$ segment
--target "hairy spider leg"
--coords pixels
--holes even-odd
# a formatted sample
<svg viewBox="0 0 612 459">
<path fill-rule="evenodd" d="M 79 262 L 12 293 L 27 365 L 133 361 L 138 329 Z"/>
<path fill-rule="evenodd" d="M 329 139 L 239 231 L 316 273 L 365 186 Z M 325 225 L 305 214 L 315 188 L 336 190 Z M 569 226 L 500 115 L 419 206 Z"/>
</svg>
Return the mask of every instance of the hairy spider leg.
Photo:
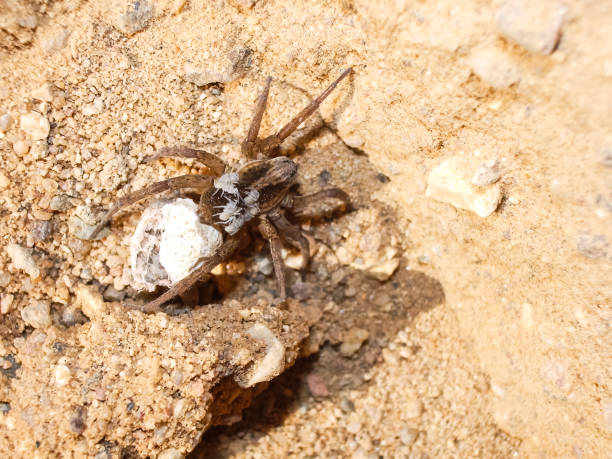
<svg viewBox="0 0 612 459">
<path fill-rule="evenodd" d="M 125 305 L 132 309 L 136 309 L 146 313 L 150 313 L 159 311 L 162 305 L 190 289 L 196 282 L 206 280 L 211 277 L 210 271 L 216 266 L 228 258 L 235 250 L 238 246 L 239 239 L 236 237 L 229 236 L 214 255 L 205 259 L 199 267 L 186 277 L 174 285 L 156 299 L 143 305 L 139 305 L 134 303 L 129 303 Z"/>
<path fill-rule="evenodd" d="M 225 171 L 226 165 L 224 161 L 214 154 L 206 152 L 207 151 L 181 146 L 177 146 L 173 147 L 163 147 L 145 160 L 146 163 L 154 161 L 158 159 L 168 157 L 193 158 L 212 171 L 214 175 L 222 175 Z"/>
<path fill-rule="evenodd" d="M 280 294 L 279 296 L 282 303 L 285 301 L 287 297 L 286 290 L 284 265 L 281 252 L 282 248 L 281 240 L 277 231 L 273 224 L 265 216 L 261 216 L 258 228 L 264 238 L 269 241 L 271 254 L 278 287 Z"/>
<path fill-rule="evenodd" d="M 253 118 L 246 138 L 242 144 L 241 149 L 244 155 L 248 157 L 252 156 L 256 149 L 256 143 L 262 120 L 265 110 L 269 93 L 269 88 L 273 77 L 268 76 L 264 88 L 257 101 L 255 106 Z"/>
<path fill-rule="evenodd" d="M 284 140 L 305 120 L 316 111 L 322 102 L 323 102 L 342 80 L 352 72 L 352 68 L 348 68 L 326 89 L 307 106 L 301 111 L 297 115 L 275 134 L 275 136 L 279 144 Z"/>
<path fill-rule="evenodd" d="M 171 178 L 158 182 L 129 194 L 117 200 L 115 204 L 110 208 L 101 220 L 92 231 L 91 237 L 95 237 L 112 219 L 113 215 L 123 208 L 150 196 L 169 190 L 175 190 L 187 188 L 191 188 L 206 191 L 212 187 L 213 181 L 212 177 L 191 174 Z"/>
<path fill-rule="evenodd" d="M 284 215 L 280 212 L 268 213 L 268 217 L 270 220 L 290 245 L 299 250 L 302 256 L 302 261 L 300 269 L 303 272 L 309 264 L 310 258 L 310 245 L 308 240 L 302 233 L 299 227 L 290 223 Z"/>
</svg>

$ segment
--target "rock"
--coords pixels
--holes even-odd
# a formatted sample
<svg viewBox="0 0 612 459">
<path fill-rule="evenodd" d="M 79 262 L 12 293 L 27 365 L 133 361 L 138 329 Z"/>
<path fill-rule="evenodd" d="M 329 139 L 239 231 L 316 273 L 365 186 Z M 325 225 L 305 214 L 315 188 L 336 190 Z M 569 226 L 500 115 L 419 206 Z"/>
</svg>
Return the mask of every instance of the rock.
<svg viewBox="0 0 612 459">
<path fill-rule="evenodd" d="M 40 270 L 32 256 L 32 250 L 23 247 L 14 243 L 9 243 L 7 246 L 7 252 L 15 268 L 22 270 L 28 274 L 33 281 L 39 278 L 41 273 Z"/>
<path fill-rule="evenodd" d="M 35 242 L 39 242 L 44 241 L 50 236 L 53 231 L 53 223 L 48 220 L 34 220 L 31 224 L 30 233 Z"/>
<path fill-rule="evenodd" d="M 22 156 L 26 154 L 29 151 L 30 147 L 29 143 L 21 139 L 16 141 L 13 144 L 13 151 L 18 155 Z"/>
<path fill-rule="evenodd" d="M 501 175 L 499 160 L 493 159 L 484 162 L 479 166 L 471 180 L 471 183 L 477 186 L 486 186 L 494 183 L 498 181 Z"/>
<path fill-rule="evenodd" d="M 10 180 L 4 173 L 0 172 L 0 190 L 5 189 L 11 184 L 11 181 Z"/>
<path fill-rule="evenodd" d="M 0 296 L 0 314 L 6 314 L 11 311 L 13 302 L 14 300 L 14 295 L 7 293 L 2 293 Z"/>
<path fill-rule="evenodd" d="M 125 34 L 131 35 L 142 30 L 148 26 L 149 22 L 153 15 L 153 4 L 147 0 L 130 0 L 128 3 L 124 13 L 119 15 L 116 20 L 115 24 L 118 29 Z"/>
<path fill-rule="evenodd" d="M 13 117 L 9 114 L 4 114 L 0 116 L 0 132 L 7 132 L 10 128 L 13 122 Z"/>
<path fill-rule="evenodd" d="M 200 223 L 197 205 L 190 199 L 181 198 L 171 201 L 155 201 L 144 211 L 132 238 L 130 262 L 133 277 L 138 287 L 151 291 L 158 286 L 169 286 L 186 277 L 202 259 L 213 255 L 221 245 L 223 241 L 221 233 L 211 226 Z"/>
<path fill-rule="evenodd" d="M 71 376 L 71 371 L 66 365 L 60 364 L 55 367 L 54 373 L 56 386 L 60 388 L 66 386 L 70 382 Z"/>
<path fill-rule="evenodd" d="M 109 285 L 105 290 L 103 294 L 103 296 L 104 300 L 109 301 L 121 301 L 126 297 L 127 293 L 125 290 L 117 290 L 113 285 Z"/>
<path fill-rule="evenodd" d="M 266 346 L 265 355 L 259 362 L 255 363 L 252 371 L 246 381 L 238 381 L 239 385 L 244 388 L 252 387 L 258 383 L 271 380 L 282 372 L 284 368 L 285 350 L 282 344 L 269 328 L 262 324 L 257 323 L 247 330 L 248 335 L 257 340 L 263 341 Z"/>
<path fill-rule="evenodd" d="M 258 272 L 260 272 L 266 276 L 272 275 L 273 271 L 273 266 L 271 261 L 268 255 L 264 254 L 257 254 L 255 257 L 256 268 Z"/>
<path fill-rule="evenodd" d="M 205 69 L 186 63 L 183 69 L 183 76 L 186 81 L 196 84 L 198 86 L 203 86 L 214 83 L 228 83 L 235 80 L 240 77 L 250 68 L 252 61 L 251 56 L 252 50 L 248 48 L 235 48 L 229 52 L 227 56 L 221 59 L 217 62 L 210 63 L 211 67 Z"/>
<path fill-rule="evenodd" d="M 20 128 L 29 135 L 32 140 L 43 140 L 48 137 L 50 130 L 50 123 L 44 116 L 36 112 L 31 112 L 20 117 Z"/>
<path fill-rule="evenodd" d="M 604 258 L 607 256 L 609 244 L 605 235 L 600 234 L 582 233 L 576 237 L 576 247 L 578 251 L 586 257 L 595 259 L 600 258 Z"/>
<path fill-rule="evenodd" d="M 531 52 L 546 55 L 552 53 L 559 41 L 561 34 L 561 27 L 567 10 L 566 6 L 554 0 L 550 0 L 534 2 L 526 0 L 506 0 L 496 13 L 496 24 L 501 34 L 510 40 L 515 42 Z"/>
<path fill-rule="evenodd" d="M 409 428 L 405 427 L 398 432 L 398 436 L 401 442 L 405 445 L 411 445 L 415 441 L 419 431 L 413 428 Z"/>
<path fill-rule="evenodd" d="M 103 314 L 107 314 L 107 308 L 102 296 L 97 289 L 92 286 L 80 284 L 76 288 L 76 303 L 80 306 L 83 313 L 91 320 L 93 320 Z"/>
<path fill-rule="evenodd" d="M 474 50 L 468 58 L 467 62 L 472 71 L 482 80 L 494 88 L 499 89 L 504 89 L 516 83 L 520 80 L 520 73 L 510 58 L 497 48 L 490 47 L 488 48 L 482 48 Z"/>
<path fill-rule="evenodd" d="M 496 209 L 502 197 L 501 187 L 497 184 L 484 187 L 477 187 L 469 182 L 470 168 L 461 158 L 457 157 L 445 161 L 432 170 L 428 178 L 426 196 L 452 205 L 457 208 L 469 210 L 484 218 L 493 213 Z"/>
<path fill-rule="evenodd" d="M 86 116 L 90 116 L 99 114 L 103 111 L 105 107 L 103 99 L 100 97 L 96 97 L 92 103 L 84 106 L 82 112 Z"/>
<path fill-rule="evenodd" d="M 95 229 L 96 225 L 87 223 L 80 217 L 77 215 L 73 215 L 68 221 L 68 225 L 70 233 L 76 237 L 83 240 L 98 240 L 102 239 L 108 235 L 111 230 L 107 227 L 103 229 L 94 237 L 92 237 L 93 230 Z"/>
<path fill-rule="evenodd" d="M 37 301 L 25 307 L 21 310 L 21 317 L 25 323 L 35 328 L 43 328 L 51 326 L 50 305 L 47 301 Z"/>
<path fill-rule="evenodd" d="M 39 100 L 47 102 L 51 102 L 53 99 L 54 88 L 50 83 L 46 82 L 32 92 L 32 97 Z"/>
<path fill-rule="evenodd" d="M 324 397 L 329 396 L 329 391 L 324 381 L 318 374 L 314 373 L 309 373 L 306 377 L 307 386 L 311 394 L 315 397 Z"/>
<path fill-rule="evenodd" d="M 353 327 L 347 331 L 343 337 L 342 342 L 340 346 L 340 354 L 345 357 L 350 357 L 354 355 L 361 347 L 364 342 L 369 338 L 369 333 L 367 330 L 355 327 Z"/>
<path fill-rule="evenodd" d="M 53 197 L 50 202 L 49 208 L 54 211 L 63 212 L 67 210 L 72 207 L 72 203 L 71 203 L 68 195 L 60 194 Z"/>
</svg>

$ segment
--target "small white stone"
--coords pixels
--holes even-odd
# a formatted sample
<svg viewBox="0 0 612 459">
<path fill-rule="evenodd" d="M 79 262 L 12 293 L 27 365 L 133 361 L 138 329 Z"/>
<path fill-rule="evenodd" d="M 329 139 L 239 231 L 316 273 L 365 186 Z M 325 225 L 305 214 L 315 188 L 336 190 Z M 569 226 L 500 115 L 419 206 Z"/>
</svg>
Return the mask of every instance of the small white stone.
<svg viewBox="0 0 612 459">
<path fill-rule="evenodd" d="M 501 201 L 502 193 L 499 184 L 483 188 L 474 186 L 469 179 L 471 166 L 457 156 L 445 161 L 431 171 L 428 181 L 426 196 L 452 205 L 457 208 L 469 210 L 484 218 L 493 213 Z"/>
<path fill-rule="evenodd" d="M 51 325 L 50 308 L 50 304 L 45 301 L 38 301 L 30 305 L 24 307 L 21 311 L 21 317 L 25 323 L 35 328 L 44 328 Z"/>
<path fill-rule="evenodd" d="M 29 151 L 30 147 L 29 143 L 21 139 L 13 143 L 13 151 L 18 155 L 22 156 L 26 154 Z"/>
<path fill-rule="evenodd" d="M 494 88 L 499 89 L 504 89 L 516 83 L 520 80 L 520 73 L 510 58 L 499 49 L 490 47 L 492 48 L 482 48 L 474 50 L 469 57 L 467 62 L 473 72 L 482 80 Z"/>
<path fill-rule="evenodd" d="M 0 314 L 5 314 L 11 311 L 14 298 L 14 295 L 6 293 L 4 293 L 0 295 Z"/>
<path fill-rule="evenodd" d="M 32 140 L 43 140 L 48 137 L 50 130 L 50 123 L 44 116 L 36 112 L 31 112 L 20 117 L 20 128 L 30 136 Z"/>
<path fill-rule="evenodd" d="M 122 32 L 129 35 L 133 34 L 142 30 L 148 26 L 149 22 L 153 15 L 153 4 L 147 0 L 133 1 L 135 2 L 130 1 L 124 14 L 119 15 L 116 20 L 116 27 Z"/>
<path fill-rule="evenodd" d="M 417 418 L 422 414 L 423 410 L 423 403 L 418 400 L 414 399 L 405 401 L 402 407 L 402 412 L 404 417 L 408 419 L 412 419 Z"/>
<path fill-rule="evenodd" d="M 494 183 L 498 181 L 501 175 L 499 160 L 492 159 L 484 162 L 479 166 L 472 178 L 471 183 L 477 186 L 486 186 Z"/>
<path fill-rule="evenodd" d="M 563 21 L 567 10 L 566 6 L 554 0 L 531 1 L 527 0 L 506 0 L 498 10 L 496 16 L 497 27 L 502 35 L 522 46 L 529 51 L 544 55 L 550 54 L 555 48 L 560 38 Z"/>
<path fill-rule="evenodd" d="M 0 116 L 0 132 L 7 132 L 10 128 L 12 124 L 13 120 L 13 119 L 10 114 L 4 114 Z"/>
<path fill-rule="evenodd" d="M 47 102 L 51 102 L 53 99 L 53 86 L 47 82 L 32 92 L 32 97 Z"/>
<path fill-rule="evenodd" d="M 259 362 L 255 363 L 254 368 L 246 381 L 238 381 L 239 385 L 244 388 L 251 387 L 260 382 L 268 381 L 279 375 L 284 370 L 285 350 L 283 345 L 269 328 L 262 324 L 257 323 L 248 329 L 246 333 L 253 338 L 257 340 L 263 341 L 266 346 L 265 355 Z"/>
<path fill-rule="evenodd" d="M 87 116 L 97 115 L 103 111 L 105 107 L 104 102 L 101 97 L 96 97 L 92 103 L 88 104 L 83 107 L 82 113 Z"/>
<path fill-rule="evenodd" d="M 7 252 L 15 268 L 22 270 L 34 280 L 40 278 L 40 270 L 32 256 L 32 251 L 17 244 L 13 243 L 9 243 L 7 246 Z"/>
<path fill-rule="evenodd" d="M 7 188 L 10 184 L 11 183 L 9 179 L 4 173 L 0 172 L 0 190 L 3 189 Z"/>
<path fill-rule="evenodd" d="M 71 377 L 71 373 L 69 368 L 66 365 L 60 364 L 55 367 L 54 374 L 57 387 L 63 387 L 67 385 L 70 381 Z"/>
</svg>

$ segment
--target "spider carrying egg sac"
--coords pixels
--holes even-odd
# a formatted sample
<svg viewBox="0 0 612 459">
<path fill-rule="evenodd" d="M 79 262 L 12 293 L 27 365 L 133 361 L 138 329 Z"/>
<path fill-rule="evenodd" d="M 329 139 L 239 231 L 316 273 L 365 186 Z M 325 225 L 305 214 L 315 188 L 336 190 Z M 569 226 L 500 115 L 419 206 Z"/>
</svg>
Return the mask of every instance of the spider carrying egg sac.
<svg viewBox="0 0 612 459">
<path fill-rule="evenodd" d="M 189 275 L 203 259 L 215 254 L 223 241 L 222 234 L 212 226 L 200 223 L 197 206 L 191 199 L 179 198 L 171 201 L 155 201 L 143 213 L 132 239 L 131 246 L 131 271 L 137 288 L 152 291 L 158 286 L 169 287 Z"/>
</svg>

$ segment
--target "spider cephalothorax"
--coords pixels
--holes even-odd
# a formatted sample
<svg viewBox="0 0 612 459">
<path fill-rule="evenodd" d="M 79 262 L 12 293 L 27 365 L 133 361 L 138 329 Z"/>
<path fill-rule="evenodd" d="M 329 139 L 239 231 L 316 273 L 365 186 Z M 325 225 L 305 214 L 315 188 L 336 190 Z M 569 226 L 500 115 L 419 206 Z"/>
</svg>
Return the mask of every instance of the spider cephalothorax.
<svg viewBox="0 0 612 459">
<path fill-rule="evenodd" d="M 242 152 L 249 158 L 267 158 L 252 160 L 234 172 L 226 172 L 226 165 L 219 157 L 205 151 L 184 147 L 162 148 L 148 161 L 164 157 L 195 158 L 209 169 L 212 175 L 185 175 L 164 180 L 119 199 L 92 232 L 93 237 L 110 221 L 115 213 L 122 208 L 147 197 L 167 190 L 194 189 L 200 192 L 199 212 L 203 223 L 213 225 L 221 229 L 227 234 L 222 245 L 214 255 L 203 260 L 192 273 L 172 286 L 169 290 L 156 299 L 138 308 L 148 312 L 157 310 L 166 302 L 190 288 L 196 282 L 210 276 L 210 271 L 218 264 L 228 259 L 237 246 L 240 232 L 251 221 L 257 221 L 259 231 L 269 242 L 281 300 L 286 300 L 286 292 L 284 266 L 281 255 L 281 233 L 286 242 L 300 250 L 304 269 L 307 265 L 310 257 L 308 240 L 303 236 L 299 227 L 289 222 L 284 213 L 285 209 L 299 209 L 313 202 L 329 198 L 339 199 L 347 208 L 351 206 L 348 195 L 338 188 L 331 188 L 306 196 L 295 195 L 292 191 L 297 179 L 298 167 L 294 161 L 284 156 L 278 156 L 280 144 L 306 119 L 312 114 L 343 78 L 353 70 L 347 69 L 339 78 L 280 130 L 275 134 L 263 139 L 257 138 L 267 100 L 271 78 L 267 78 L 265 87 L 257 102 L 253 119 L 246 139 L 242 144 Z"/>
</svg>

